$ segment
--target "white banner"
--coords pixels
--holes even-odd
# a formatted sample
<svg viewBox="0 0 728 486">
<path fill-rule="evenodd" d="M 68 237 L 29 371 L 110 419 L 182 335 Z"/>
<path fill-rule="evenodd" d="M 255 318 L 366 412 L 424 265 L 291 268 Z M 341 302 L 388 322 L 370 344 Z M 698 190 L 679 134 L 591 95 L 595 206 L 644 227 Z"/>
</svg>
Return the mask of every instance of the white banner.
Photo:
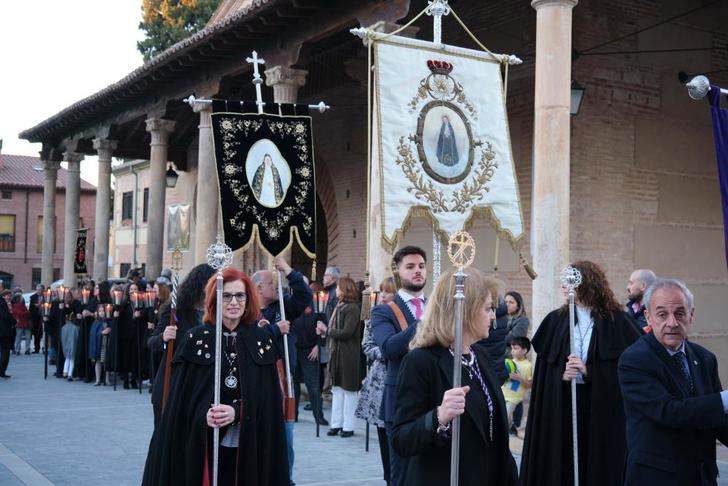
<svg viewBox="0 0 728 486">
<path fill-rule="evenodd" d="M 380 198 L 372 201 L 372 208 L 380 204 L 383 241 L 393 248 L 413 215 L 429 217 L 436 228 L 448 235 L 465 228 L 475 215 L 488 218 L 499 233 L 514 245 L 523 236 L 523 220 L 511 149 L 500 64 L 487 53 L 448 46 L 438 50 L 430 43 L 393 36 L 374 42 L 375 81 L 372 162 L 372 196 Z"/>
</svg>

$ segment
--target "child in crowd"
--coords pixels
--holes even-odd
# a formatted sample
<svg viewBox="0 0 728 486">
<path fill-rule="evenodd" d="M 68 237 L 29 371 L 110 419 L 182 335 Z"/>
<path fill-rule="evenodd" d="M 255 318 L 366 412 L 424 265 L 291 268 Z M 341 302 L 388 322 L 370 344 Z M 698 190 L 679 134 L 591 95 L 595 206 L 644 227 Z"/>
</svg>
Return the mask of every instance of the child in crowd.
<svg viewBox="0 0 728 486">
<path fill-rule="evenodd" d="M 94 365 L 95 375 L 95 387 L 102 384 L 102 368 L 105 361 L 107 336 L 110 331 L 105 319 L 106 315 L 103 305 L 98 305 L 95 315 L 95 319 L 92 325 L 89 337 L 88 352 L 88 357 Z M 104 380 L 103 384 L 107 384 Z"/>
<path fill-rule="evenodd" d="M 518 437 L 517 429 L 512 425 L 513 413 L 517 405 L 523 401 L 526 390 L 531 388 L 532 382 L 532 365 L 526 356 L 530 350 L 531 344 L 529 339 L 525 337 L 513 337 L 510 344 L 512 359 L 507 359 L 506 365 L 509 372 L 509 380 L 502 386 L 502 390 L 506 403 L 510 433 Z"/>
</svg>

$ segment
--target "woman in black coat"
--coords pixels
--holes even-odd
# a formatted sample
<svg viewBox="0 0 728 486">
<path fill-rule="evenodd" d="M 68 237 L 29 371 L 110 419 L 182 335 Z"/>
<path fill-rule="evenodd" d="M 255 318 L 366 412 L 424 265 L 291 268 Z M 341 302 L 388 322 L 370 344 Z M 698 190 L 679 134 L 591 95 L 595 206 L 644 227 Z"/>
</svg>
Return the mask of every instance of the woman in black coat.
<svg viewBox="0 0 728 486">
<path fill-rule="evenodd" d="M 454 341 L 454 270 L 444 273 L 436 283 L 423 318 L 410 345 L 411 350 L 403 360 L 397 380 L 393 441 L 394 448 L 401 456 L 410 457 L 405 475 L 405 485 L 447 486 L 450 478 L 451 422 L 457 416 L 461 416 L 461 424 L 459 476 L 461 486 L 489 485 L 508 486 L 516 483 L 517 474 L 514 460 L 509 449 L 506 408 L 499 382 L 492 370 L 492 362 L 484 348 L 476 343 L 488 335 L 494 315 L 493 303 L 497 295 L 497 284 L 476 269 L 470 267 L 466 284 L 463 317 L 463 348 L 462 387 L 452 389 L 453 363 L 451 348 Z"/>
</svg>

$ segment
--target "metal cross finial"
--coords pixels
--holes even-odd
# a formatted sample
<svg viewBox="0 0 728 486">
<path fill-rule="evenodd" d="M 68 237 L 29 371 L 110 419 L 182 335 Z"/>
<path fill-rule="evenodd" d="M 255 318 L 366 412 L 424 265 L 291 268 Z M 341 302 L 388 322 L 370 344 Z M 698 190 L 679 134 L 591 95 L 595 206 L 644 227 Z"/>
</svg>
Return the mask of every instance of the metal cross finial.
<svg viewBox="0 0 728 486">
<path fill-rule="evenodd" d="M 579 270 L 572 266 L 568 266 L 561 271 L 560 278 L 560 282 L 563 287 L 570 291 L 575 290 L 581 284 L 582 280 L 582 276 Z"/>
<path fill-rule="evenodd" d="M 428 0 L 428 6 L 426 10 L 427 15 L 433 16 L 434 25 L 433 26 L 433 43 L 437 44 L 441 44 L 441 23 L 442 17 L 450 14 L 450 8 L 448 4 L 448 0 Z"/>
<path fill-rule="evenodd" d="M 258 110 L 259 114 L 263 114 L 263 108 L 264 104 L 262 98 L 261 85 L 263 82 L 262 78 L 261 78 L 258 66 L 264 64 L 265 64 L 265 60 L 261 58 L 258 58 L 257 51 L 252 51 L 252 57 L 247 57 L 246 62 L 253 64 L 253 69 L 254 73 L 252 82 L 255 86 L 256 90 L 256 105 L 258 106 Z"/>
<path fill-rule="evenodd" d="M 458 231 L 451 236 L 448 242 L 448 255 L 451 262 L 455 267 L 461 269 L 469 266 L 473 263 L 475 256 L 475 242 L 471 235 L 465 231 Z"/>
<path fill-rule="evenodd" d="M 233 254 L 231 248 L 221 241 L 219 235 L 216 242 L 208 248 L 207 255 L 207 261 L 209 266 L 216 270 L 221 270 L 231 265 L 233 258 Z"/>
</svg>

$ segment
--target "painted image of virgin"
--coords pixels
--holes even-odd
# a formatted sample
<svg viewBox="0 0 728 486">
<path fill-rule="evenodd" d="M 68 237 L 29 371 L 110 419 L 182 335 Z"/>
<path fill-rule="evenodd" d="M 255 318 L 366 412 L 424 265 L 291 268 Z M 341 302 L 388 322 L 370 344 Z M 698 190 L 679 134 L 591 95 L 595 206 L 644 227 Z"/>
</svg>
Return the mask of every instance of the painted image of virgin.
<svg viewBox="0 0 728 486">
<path fill-rule="evenodd" d="M 459 161 L 458 150 L 455 135 L 453 128 L 447 115 L 443 115 L 441 121 L 441 125 L 437 142 L 436 156 L 439 162 L 444 165 L 450 167 L 456 165 Z"/>
<path fill-rule="evenodd" d="M 284 196 L 284 192 L 279 171 L 270 154 L 265 153 L 263 160 L 256 170 L 254 176 L 252 186 L 253 192 L 258 201 L 263 205 L 269 207 L 277 207 L 282 201 Z"/>
</svg>

